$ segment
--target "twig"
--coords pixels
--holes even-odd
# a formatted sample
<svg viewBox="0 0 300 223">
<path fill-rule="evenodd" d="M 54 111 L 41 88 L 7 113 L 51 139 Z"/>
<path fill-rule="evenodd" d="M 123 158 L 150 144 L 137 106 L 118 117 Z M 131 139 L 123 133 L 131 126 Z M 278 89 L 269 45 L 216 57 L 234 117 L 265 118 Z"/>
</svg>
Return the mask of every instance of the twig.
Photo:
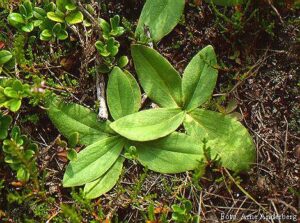
<svg viewBox="0 0 300 223">
<path fill-rule="evenodd" d="M 99 102 L 99 108 L 98 117 L 103 120 L 107 120 L 108 118 L 108 111 L 105 99 L 105 79 L 103 74 L 99 74 L 96 68 L 97 75 L 96 73 L 96 82 L 97 98 Z"/>
<path fill-rule="evenodd" d="M 256 204 L 264 211 L 269 214 L 269 211 L 268 211 L 257 201 L 241 186 L 239 185 L 241 184 L 238 184 L 226 168 L 224 168 L 225 171 L 231 180 L 244 194 Z"/>
<path fill-rule="evenodd" d="M 96 16 L 92 16 L 84 7 L 80 1 L 81 0 L 73 0 L 77 3 L 78 7 L 78 8 L 84 15 L 92 24 L 93 27 L 98 33 L 100 37 L 102 32 L 100 27 L 99 26 L 98 22 L 94 17 Z"/>
<path fill-rule="evenodd" d="M 281 16 L 276 7 L 272 4 L 272 0 L 268 0 L 268 2 L 271 7 L 278 17 L 281 23 L 284 24 L 284 22 Z"/>
</svg>

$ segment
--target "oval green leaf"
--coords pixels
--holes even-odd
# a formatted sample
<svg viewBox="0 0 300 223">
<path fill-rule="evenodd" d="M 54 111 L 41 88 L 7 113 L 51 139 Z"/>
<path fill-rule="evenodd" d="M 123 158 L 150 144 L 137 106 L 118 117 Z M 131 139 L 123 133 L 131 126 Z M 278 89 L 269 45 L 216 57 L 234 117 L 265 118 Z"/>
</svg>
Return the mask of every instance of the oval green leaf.
<svg viewBox="0 0 300 223">
<path fill-rule="evenodd" d="M 112 123 L 111 123 L 110 127 L 118 133 L 123 136 L 131 140 L 138 141 L 148 141 L 157 139 L 168 135 L 173 132 L 181 125 L 185 115 L 185 112 L 178 108 L 167 109 L 163 108 L 153 109 L 143 111 L 133 114 L 124 117 Z"/>
<path fill-rule="evenodd" d="M 32 31 L 33 31 L 34 27 L 34 23 L 32 22 L 30 23 L 29 23 L 23 26 L 22 25 L 22 29 L 21 27 L 22 31 L 29 33 Z"/>
<path fill-rule="evenodd" d="M 107 100 L 109 109 L 112 117 L 116 120 L 130 114 L 132 114 L 138 111 L 140 107 L 141 103 L 141 94 L 139 86 L 134 77 L 128 72 L 123 72 L 119 67 L 115 67 L 109 76 L 107 91 Z"/>
<path fill-rule="evenodd" d="M 67 139 L 71 139 L 74 133 L 77 132 L 79 133 L 79 143 L 85 145 L 89 145 L 101 139 L 101 138 L 105 138 L 114 134 L 109 125 L 109 121 L 98 121 L 97 114 L 86 108 L 80 105 L 71 103 L 67 104 L 60 102 L 55 102 L 50 105 L 48 110 L 48 114 L 52 122 L 56 127 Z"/>
<path fill-rule="evenodd" d="M 66 17 L 65 19 L 67 23 L 71 24 L 69 25 L 77 24 L 83 22 L 84 16 L 83 18 L 83 14 L 79 11 L 71 11 Z"/>
<path fill-rule="evenodd" d="M 15 27 L 19 28 L 20 26 L 20 24 L 25 24 L 25 21 L 22 15 L 18 13 L 10 13 L 7 19 L 8 19 L 9 24 Z"/>
<path fill-rule="evenodd" d="M 218 75 L 218 72 L 216 68 L 217 62 L 216 56 L 214 50 L 212 46 L 207 46 L 198 53 L 191 61 L 186 68 L 183 75 L 182 84 L 184 102 L 184 106 L 185 110 L 189 111 L 194 109 L 198 107 L 207 101 L 211 96 L 215 87 Z"/>
<path fill-rule="evenodd" d="M 64 18 L 59 14 L 54 12 L 48 12 L 47 15 L 48 19 L 49 19 L 56 22 L 62 23 L 64 22 Z"/>
<path fill-rule="evenodd" d="M 90 183 L 87 183 L 84 188 L 85 197 L 88 199 L 93 199 L 98 197 L 104 194 L 112 189 L 118 181 L 119 178 L 122 172 L 123 165 L 124 159 L 123 157 L 119 157 L 117 160 L 109 170 L 102 176 L 98 179 Z"/>
<path fill-rule="evenodd" d="M 181 107 L 182 103 L 181 91 L 181 79 L 178 73 L 167 60 L 156 51 L 148 47 L 141 45 L 132 45 L 131 49 L 135 67 L 139 80 L 144 90 L 149 98 L 150 98 L 161 107 L 165 107 L 172 108 Z"/>
<path fill-rule="evenodd" d="M 252 138 L 245 127 L 235 119 L 216 112 L 198 109 L 196 109 L 187 115 L 184 121 L 184 126 L 188 134 L 193 136 L 201 141 L 205 139 L 208 141 L 207 146 L 211 148 L 211 158 L 218 156 L 221 160 L 223 166 L 234 171 L 245 171 L 249 169 L 250 165 L 254 163 L 255 159 L 255 147 Z"/>
<path fill-rule="evenodd" d="M 156 42 L 160 41 L 163 37 L 170 33 L 180 20 L 182 14 L 184 9 L 185 1 L 183 0 L 147 0 L 143 8 L 138 24 L 135 35 L 142 40 L 145 35 L 145 27 L 149 28 L 151 34 L 151 38 Z"/>
<path fill-rule="evenodd" d="M 11 52 L 6 50 L 1 50 L 0 53 L 0 65 L 2 65 L 6 63 L 11 60 L 13 56 Z"/>
<path fill-rule="evenodd" d="M 203 149 L 202 148 L 203 144 L 197 141 L 194 137 L 184 134 L 175 132 L 164 138 L 153 141 L 140 143 L 133 142 L 137 149 L 137 158 L 141 163 L 142 165 L 146 166 L 151 170 L 162 173 L 178 173 L 183 172 L 197 168 L 202 161 L 204 161 Z"/>
<path fill-rule="evenodd" d="M 67 167 L 63 180 L 63 186 L 66 187 L 79 186 L 93 181 L 100 177 L 108 171 L 118 158 L 120 154 L 125 143 L 123 139 L 117 136 L 112 137 L 108 137 L 99 141 L 94 143 L 83 150 L 77 155 L 77 159 L 75 161 L 71 161 Z"/>
</svg>

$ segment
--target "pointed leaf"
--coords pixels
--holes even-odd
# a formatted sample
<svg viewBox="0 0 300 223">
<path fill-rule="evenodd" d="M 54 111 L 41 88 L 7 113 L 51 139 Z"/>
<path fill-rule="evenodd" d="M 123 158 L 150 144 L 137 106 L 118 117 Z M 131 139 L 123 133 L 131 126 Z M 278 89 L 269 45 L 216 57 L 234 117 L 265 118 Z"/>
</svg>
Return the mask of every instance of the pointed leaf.
<svg viewBox="0 0 300 223">
<path fill-rule="evenodd" d="M 124 117 L 112 123 L 111 123 L 110 127 L 118 133 L 123 136 L 131 140 L 138 141 L 145 141 L 154 140 L 168 135 L 176 130 L 181 124 L 185 116 L 185 112 L 180 109 L 175 108 L 171 109 L 159 108 L 161 109 L 152 109 L 143 111 L 130 115 Z"/>
<path fill-rule="evenodd" d="M 188 111 L 192 110 L 198 107 L 207 101 L 211 96 L 213 92 L 218 76 L 218 72 L 215 68 L 217 64 L 216 56 L 214 50 L 212 46 L 207 46 L 198 53 L 191 61 L 185 70 L 183 76 L 182 83 L 183 93 L 185 108 Z"/>
<path fill-rule="evenodd" d="M 158 140 L 140 143 L 133 142 L 137 149 L 137 157 L 141 164 L 148 167 L 151 170 L 162 173 L 177 173 L 192 170 L 199 166 L 200 162 L 204 160 L 203 151 L 201 142 L 197 143 L 196 139 L 190 136 L 180 133 L 173 133 L 168 136 Z"/>
<path fill-rule="evenodd" d="M 66 138 L 70 139 L 75 132 L 79 132 L 79 142 L 85 145 L 89 145 L 94 142 L 107 137 L 115 133 L 110 129 L 108 120 L 104 122 L 97 120 L 97 114 L 86 108 L 80 105 L 71 103 L 67 104 L 60 102 L 55 102 L 49 107 L 48 114 L 51 120 L 56 127 Z"/>
<path fill-rule="evenodd" d="M 147 0 L 143 8 L 138 24 L 136 31 L 136 36 L 140 37 L 140 39 L 145 36 L 144 31 L 144 27 L 149 27 L 151 34 L 152 39 L 156 42 L 160 40 L 169 33 L 170 33 L 180 20 L 184 8 L 185 2 L 184 0 Z"/>
<path fill-rule="evenodd" d="M 119 178 L 122 172 L 123 165 L 124 159 L 123 157 L 119 157 L 117 160 L 109 170 L 102 176 L 98 179 L 90 183 L 87 183 L 84 188 L 85 197 L 88 199 L 93 199 L 98 197 L 104 194 L 112 189 L 118 181 Z"/>
<path fill-rule="evenodd" d="M 140 82 L 144 90 L 148 96 L 150 98 L 156 103 L 162 107 L 167 107 L 171 108 L 180 107 L 182 103 L 181 96 L 181 78 L 177 72 L 168 61 L 155 50 L 145 46 L 141 45 L 132 45 L 131 49 L 135 67 Z"/>
<path fill-rule="evenodd" d="M 102 176 L 115 162 L 118 158 L 120 154 L 125 143 L 123 139 L 117 136 L 112 137 L 108 137 L 96 142 L 91 145 L 87 147 L 78 154 L 76 160 L 70 162 L 67 168 L 63 179 L 63 183 L 64 187 L 79 186 L 93 181 Z"/>
<path fill-rule="evenodd" d="M 131 74 L 127 72 L 123 72 L 119 67 L 115 67 L 109 76 L 107 91 L 107 99 L 110 112 L 115 121 L 116 120 L 127 115 L 132 114 L 138 111 L 140 107 L 141 101 L 141 95 L 140 90 L 138 84 L 135 79 Z"/>
<path fill-rule="evenodd" d="M 207 146 L 211 147 L 211 157 L 218 155 L 221 160 L 223 166 L 230 169 L 234 171 L 243 171 L 249 169 L 249 167 L 255 160 L 255 148 L 253 140 L 245 127 L 239 122 L 235 119 L 216 112 L 197 109 L 187 115 L 184 124 L 187 133 L 193 136 L 202 141 L 204 138 L 208 141 Z"/>
</svg>

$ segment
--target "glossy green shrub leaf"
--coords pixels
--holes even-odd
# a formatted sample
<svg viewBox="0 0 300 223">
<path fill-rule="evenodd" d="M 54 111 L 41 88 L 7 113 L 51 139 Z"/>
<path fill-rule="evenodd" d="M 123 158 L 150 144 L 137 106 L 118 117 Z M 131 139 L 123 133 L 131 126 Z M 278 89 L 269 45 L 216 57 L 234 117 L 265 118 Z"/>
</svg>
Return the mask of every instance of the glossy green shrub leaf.
<svg viewBox="0 0 300 223">
<path fill-rule="evenodd" d="M 144 90 L 149 98 L 150 98 L 161 107 L 166 107 L 173 108 L 180 107 L 182 103 L 181 91 L 181 79 L 178 73 L 167 60 L 156 51 L 148 47 L 141 45 L 132 45 L 131 49 L 135 67 L 140 82 Z"/>
<path fill-rule="evenodd" d="M 52 29 L 52 33 L 54 33 L 56 35 L 61 32 L 62 28 L 62 25 L 60 23 L 56 23 L 53 27 Z"/>
<path fill-rule="evenodd" d="M 40 20 L 43 20 L 47 15 L 46 11 L 42 8 L 38 7 L 34 7 L 34 9 L 33 13 L 34 17 Z"/>
<path fill-rule="evenodd" d="M 115 40 L 116 39 L 112 37 L 108 39 L 107 42 L 106 48 L 108 52 L 109 52 L 111 56 L 113 56 L 117 55 L 117 54 L 119 50 L 120 44 L 119 42 Z"/>
<path fill-rule="evenodd" d="M 145 36 L 144 32 L 145 26 L 149 28 L 152 38 L 156 43 L 173 30 L 173 29 L 178 23 L 183 12 L 185 1 L 183 0 L 147 0 L 143 8 L 138 24 L 135 35 L 141 39 Z"/>
<path fill-rule="evenodd" d="M 7 137 L 8 133 L 8 129 L 10 125 L 12 122 L 12 117 L 10 116 L 5 115 L 4 117 L 0 112 L 0 140 L 4 140 Z"/>
<path fill-rule="evenodd" d="M 25 21 L 22 15 L 18 13 L 10 13 L 8 17 L 8 20 L 9 24 L 17 28 L 20 28 L 20 25 L 25 24 Z"/>
<path fill-rule="evenodd" d="M 16 112 L 20 109 L 22 101 L 19 99 L 11 99 L 9 100 L 4 103 L 5 107 L 6 107 L 13 112 Z"/>
<path fill-rule="evenodd" d="M 108 39 L 110 35 L 111 28 L 109 23 L 105 20 L 101 18 L 99 21 L 99 25 L 102 30 L 104 39 Z"/>
<path fill-rule="evenodd" d="M 27 19 L 29 19 L 33 17 L 33 7 L 31 2 L 29 1 L 25 1 L 22 5 L 24 6 L 26 14 L 25 12 L 24 17 Z"/>
<path fill-rule="evenodd" d="M 86 108 L 80 105 L 71 103 L 67 104 L 60 102 L 55 102 L 50 105 L 48 110 L 48 114 L 51 120 L 56 127 L 65 137 L 69 139 L 75 132 L 79 132 L 79 143 L 86 145 L 88 145 L 103 138 L 109 137 L 113 133 L 109 126 L 109 121 L 101 122 L 103 121 L 97 121 L 97 114 Z"/>
<path fill-rule="evenodd" d="M 76 5 L 71 3 L 72 4 L 68 4 L 65 6 L 66 10 L 71 11 L 73 11 L 77 8 Z"/>
<path fill-rule="evenodd" d="M 198 53 L 190 62 L 186 68 L 183 75 L 182 84 L 184 102 L 184 106 L 185 110 L 189 111 L 194 109 L 198 107 L 207 101 L 211 96 L 213 92 L 218 76 L 218 72 L 216 68 L 217 62 L 216 56 L 214 50 L 212 46 L 207 46 Z"/>
<path fill-rule="evenodd" d="M 83 14 L 79 11 L 73 11 L 71 12 L 67 15 L 65 19 L 67 23 L 71 25 L 76 24 L 83 22 L 84 16 L 83 18 Z"/>
<path fill-rule="evenodd" d="M 181 124 L 185 116 L 185 112 L 178 108 L 172 108 L 168 109 L 164 108 L 157 109 L 146 110 L 126 116 L 112 123 L 111 123 L 110 127 L 118 133 L 123 136 L 131 140 L 138 141 L 145 141 L 154 140 L 168 135 L 176 130 Z"/>
<path fill-rule="evenodd" d="M 117 36 L 121 36 L 125 31 L 125 29 L 123 27 L 119 26 L 120 22 L 120 17 L 119 15 L 115 15 L 114 17 L 110 19 L 111 28 L 110 35 L 117 37 Z"/>
<path fill-rule="evenodd" d="M 6 50 L 0 50 L 0 66 L 6 63 L 11 60 L 13 56 L 11 52 Z"/>
<path fill-rule="evenodd" d="M 4 90 L 5 97 L 6 96 L 11 98 L 15 98 L 18 99 L 19 97 L 18 91 L 16 90 L 12 87 L 6 87 Z"/>
<path fill-rule="evenodd" d="M 64 22 L 64 18 L 63 15 L 60 14 L 56 12 L 48 12 L 47 15 L 48 19 L 53 20 L 51 21 L 62 23 Z"/>
<path fill-rule="evenodd" d="M 90 145 L 81 151 L 78 155 L 76 161 L 71 161 L 67 167 L 66 171 L 64 175 L 63 182 L 64 187 L 79 186 L 93 181 L 105 174 L 115 162 L 118 158 L 120 154 L 125 143 L 123 139 L 117 136 L 109 137 L 100 140 Z"/>
<path fill-rule="evenodd" d="M 42 31 L 40 35 L 40 39 L 43 41 L 47 41 L 51 40 L 53 36 L 51 31 L 47 29 L 46 29 Z"/>
<path fill-rule="evenodd" d="M 124 68 L 129 62 L 129 60 L 127 56 L 121 56 L 118 61 L 117 66 L 121 68 Z"/>
<path fill-rule="evenodd" d="M 125 116 L 136 112 L 139 110 L 141 102 L 141 95 L 140 90 L 138 84 L 133 76 L 128 72 L 123 72 L 119 67 L 115 67 L 109 76 L 108 84 L 107 89 L 107 100 L 109 109 L 112 117 L 116 120 Z"/>
<path fill-rule="evenodd" d="M 243 4 L 245 3 L 245 0 L 205 0 L 206 2 L 216 4 L 214 5 L 227 6 L 233 6 Z"/>
<path fill-rule="evenodd" d="M 204 159 L 202 145 L 202 143 L 197 143 L 197 141 L 194 137 L 190 136 L 180 133 L 173 133 L 168 136 L 158 140 L 140 143 L 134 142 L 137 149 L 137 158 L 141 163 L 142 165 L 146 166 L 151 170 L 162 173 L 177 173 L 195 169 Z"/>
<path fill-rule="evenodd" d="M 239 122 L 235 119 L 216 112 L 199 109 L 196 109 L 187 115 L 184 122 L 184 126 L 188 134 L 189 134 L 200 140 L 206 139 L 208 141 L 207 146 L 211 148 L 211 156 L 215 158 L 216 154 L 221 160 L 223 166 L 234 171 L 243 171 L 248 170 L 250 166 L 255 160 L 255 147 L 252 139 L 246 128 Z"/>
<path fill-rule="evenodd" d="M 22 26 L 21 30 L 22 28 L 22 32 L 23 31 L 28 33 L 33 31 L 34 27 L 34 23 L 32 22 L 28 23 L 26 25 Z"/>
<path fill-rule="evenodd" d="M 68 32 L 65 30 L 61 30 L 61 32 L 56 35 L 59 40 L 64 40 L 68 38 Z"/>
<path fill-rule="evenodd" d="M 66 6 L 70 5 L 71 3 L 72 5 L 72 0 L 56 0 L 56 4 L 57 8 L 58 9 L 62 12 L 66 12 L 67 11 Z"/>
<path fill-rule="evenodd" d="M 117 160 L 109 170 L 102 176 L 98 179 L 90 183 L 87 183 L 84 188 L 85 197 L 89 199 L 93 199 L 98 197 L 104 194 L 112 189 L 117 182 L 122 172 L 123 165 L 124 159 L 123 157 L 119 157 Z"/>
</svg>

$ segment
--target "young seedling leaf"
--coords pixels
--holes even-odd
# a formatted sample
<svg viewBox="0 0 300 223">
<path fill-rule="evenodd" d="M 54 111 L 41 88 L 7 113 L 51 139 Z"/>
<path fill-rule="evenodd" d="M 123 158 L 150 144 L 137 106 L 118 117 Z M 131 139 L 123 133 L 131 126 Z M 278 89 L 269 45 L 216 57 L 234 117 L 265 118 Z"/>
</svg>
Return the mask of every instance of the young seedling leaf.
<svg viewBox="0 0 300 223">
<path fill-rule="evenodd" d="M 204 159 L 203 151 L 202 147 L 202 143 L 197 141 L 194 137 L 190 136 L 180 133 L 175 132 L 164 138 L 153 141 L 145 142 L 141 143 L 135 142 L 134 144 L 137 149 L 137 158 L 141 163 L 142 165 L 147 166 L 151 170 L 162 173 L 178 173 L 186 171 L 195 169 Z"/>
<path fill-rule="evenodd" d="M 102 176 L 115 162 L 118 158 L 120 154 L 125 143 L 123 139 L 117 136 L 108 137 L 96 142 L 82 150 L 77 156 L 77 158 L 75 161 L 71 161 L 68 166 L 64 175 L 63 182 L 64 187 L 79 186 L 93 181 Z"/>
<path fill-rule="evenodd" d="M 119 178 L 122 172 L 123 165 L 124 159 L 123 157 L 119 157 L 117 160 L 109 170 L 103 175 L 98 179 L 90 183 L 87 183 L 84 188 L 85 197 L 88 199 L 93 199 L 98 197 L 104 194 L 112 189 L 118 181 Z"/>
<path fill-rule="evenodd" d="M 130 114 L 132 114 L 138 111 L 140 107 L 141 103 L 141 95 L 139 86 L 134 77 L 128 72 L 123 72 L 119 67 L 115 67 L 109 76 L 107 91 L 107 100 L 109 109 L 112 117 L 116 120 Z"/>
<path fill-rule="evenodd" d="M 142 86 L 148 97 L 152 99 L 156 103 L 162 107 L 174 108 L 182 106 L 181 85 L 181 79 L 178 73 L 167 60 L 156 51 L 148 47 L 141 45 L 132 45 L 131 49 L 135 67 L 140 82 Z"/>
<path fill-rule="evenodd" d="M 207 46 L 198 53 L 191 61 L 186 68 L 183 75 L 182 84 L 184 102 L 184 106 L 185 110 L 189 111 L 194 109 L 198 107 L 207 101 L 211 96 L 213 92 L 218 76 L 218 72 L 216 68 L 217 62 L 216 56 L 214 50 L 212 46 Z"/>
<path fill-rule="evenodd" d="M 48 114 L 51 120 L 56 127 L 66 138 L 70 139 L 70 138 L 74 132 L 79 132 L 79 143 L 85 145 L 89 145 L 103 138 L 110 136 L 115 133 L 109 128 L 109 121 L 97 121 L 97 114 L 86 108 L 80 105 L 71 103 L 67 104 L 60 102 L 53 102 L 49 107 Z"/>
<path fill-rule="evenodd" d="M 218 156 L 221 160 L 223 166 L 234 171 L 245 171 L 249 169 L 250 165 L 254 163 L 255 159 L 255 147 L 252 139 L 246 128 L 234 118 L 232 118 L 220 113 L 200 109 L 196 109 L 187 115 L 184 122 L 184 126 L 188 134 L 191 135 L 200 140 L 207 139 L 207 147 L 210 147 L 211 155 L 212 158 Z"/>
<path fill-rule="evenodd" d="M 135 35 L 142 40 L 145 35 L 145 28 L 148 27 L 150 31 L 152 39 L 156 42 L 160 41 L 163 37 L 170 33 L 180 20 L 184 8 L 185 2 L 184 0 L 147 0 L 143 8 L 138 24 Z"/>
<path fill-rule="evenodd" d="M 168 108 L 170 109 L 162 108 L 157 109 L 152 109 L 143 111 L 133 114 L 124 117 L 112 123 L 111 123 L 110 127 L 118 133 L 123 136 L 131 140 L 138 141 L 148 141 L 157 139 L 168 135 L 173 132 L 181 125 L 185 115 L 185 112 L 178 108 Z"/>
</svg>

